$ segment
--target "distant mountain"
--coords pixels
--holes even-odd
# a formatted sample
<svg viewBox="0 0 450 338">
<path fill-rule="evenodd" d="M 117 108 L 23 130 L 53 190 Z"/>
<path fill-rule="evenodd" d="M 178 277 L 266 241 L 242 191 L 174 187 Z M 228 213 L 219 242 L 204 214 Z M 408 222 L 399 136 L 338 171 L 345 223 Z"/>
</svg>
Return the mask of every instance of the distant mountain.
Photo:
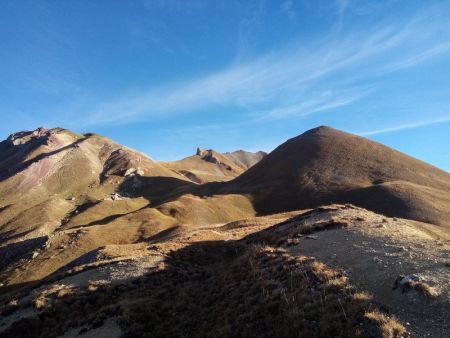
<svg viewBox="0 0 450 338">
<path fill-rule="evenodd" d="M 450 290 L 447 271 L 450 234 L 450 174 L 437 168 L 370 140 L 326 127 L 319 127 L 287 141 L 270 153 L 237 151 L 224 153 L 199 148 L 195 155 L 174 162 L 160 162 L 97 134 L 78 134 L 62 128 L 44 129 L 15 133 L 0 143 L 0 337 L 27 337 L 90 336 L 123 337 L 212 336 L 348 337 L 404 337 L 407 330 L 418 336 L 448 337 L 448 323 Z M 408 286 L 410 294 L 391 289 L 394 283 L 403 290 Z M 381 305 L 398 319 L 376 309 Z"/>
<path fill-rule="evenodd" d="M 227 153 L 220 153 L 210 149 L 206 150 L 198 147 L 196 154 L 178 161 L 161 163 L 165 166 L 184 176 L 195 183 L 201 183 L 223 181 L 227 181 L 233 179 L 258 162 L 268 154 L 261 151 L 254 153 L 241 150 Z"/>
<path fill-rule="evenodd" d="M 253 166 L 264 158 L 267 154 L 266 152 L 260 151 L 254 153 L 245 151 L 243 150 L 236 150 L 238 151 L 228 152 L 224 153 L 223 155 L 228 158 L 232 161 L 237 165 L 245 169 L 245 170 L 248 169 Z"/>
<path fill-rule="evenodd" d="M 138 177 L 168 177 L 184 180 L 184 177 L 166 168 L 143 154 L 120 145 L 107 138 L 93 134 L 77 134 L 61 128 L 49 129 L 40 128 L 34 131 L 12 134 L 8 139 L 0 143 L 0 198 L 2 233 L 15 233 L 14 238 L 18 238 L 18 230 L 27 238 L 39 235 L 47 235 L 60 225 L 60 221 L 78 205 L 109 198 L 120 190 L 125 181 L 129 182 L 131 189 L 140 185 Z M 9 236 L 2 235 L 2 242 L 9 241 Z"/>
<path fill-rule="evenodd" d="M 189 193 L 200 182 L 220 181 L 234 178 L 245 170 L 245 166 L 255 162 L 262 155 L 240 152 L 238 158 L 242 159 L 239 163 L 225 155 L 210 151 L 176 162 L 160 164 L 144 154 L 123 146 L 105 137 L 94 134 L 77 134 L 62 128 L 47 129 L 39 128 L 33 131 L 26 131 L 13 134 L 0 144 L 0 254 L 7 252 L 6 258 L 0 261 L 0 280 L 8 276 L 10 283 L 38 278 L 53 272 L 79 255 L 104 245 L 115 243 L 131 243 L 163 233 L 170 234 L 188 226 L 203 226 L 207 224 L 224 222 L 254 215 L 254 210 L 250 202 L 245 196 L 235 195 L 201 198 Z M 43 265 L 33 263 L 27 271 L 27 277 L 1 269 L 18 267 L 24 257 L 28 257 L 46 243 L 57 241 L 63 243 L 70 242 L 71 232 L 84 231 L 83 241 L 77 242 L 77 248 L 58 256 L 58 262 L 47 258 L 54 256 L 57 246 L 53 245 L 41 257 Z"/>
</svg>

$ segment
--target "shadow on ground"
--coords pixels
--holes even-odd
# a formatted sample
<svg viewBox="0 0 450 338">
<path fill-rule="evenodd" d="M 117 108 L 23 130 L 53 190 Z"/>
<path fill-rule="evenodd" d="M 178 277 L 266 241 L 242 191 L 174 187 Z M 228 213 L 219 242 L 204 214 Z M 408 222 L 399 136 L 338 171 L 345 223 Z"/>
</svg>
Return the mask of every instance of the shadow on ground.
<svg viewBox="0 0 450 338">
<path fill-rule="evenodd" d="M 102 326 L 107 318 L 116 318 L 123 331 L 123 337 L 262 337 L 383 337 L 382 321 L 367 317 L 367 313 L 376 309 L 368 298 L 360 297 L 341 274 L 310 258 L 292 256 L 282 248 L 266 246 L 254 237 L 249 237 L 239 241 L 212 241 L 196 242 L 168 253 L 165 262 L 146 275 L 128 284 L 111 286 L 102 284 L 59 297 L 48 298 L 47 304 L 36 316 L 19 319 L 0 333 L 0 337 L 56 337 L 75 327 L 81 334 Z M 19 310 L 21 305 L 11 307 L 11 300 L 13 296 L 3 297 L 3 314 L 10 315 Z M 158 249 L 158 244 L 149 245 L 150 250 Z M 386 315 L 380 314 L 387 322 L 391 321 Z M 391 330 L 401 330 L 402 325 Z"/>
</svg>

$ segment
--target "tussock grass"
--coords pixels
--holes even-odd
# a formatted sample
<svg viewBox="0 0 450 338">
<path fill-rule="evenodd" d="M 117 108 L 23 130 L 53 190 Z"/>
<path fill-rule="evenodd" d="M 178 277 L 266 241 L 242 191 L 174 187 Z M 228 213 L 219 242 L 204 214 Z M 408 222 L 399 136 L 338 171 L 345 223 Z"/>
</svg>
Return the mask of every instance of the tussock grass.
<svg viewBox="0 0 450 338">
<path fill-rule="evenodd" d="M 110 282 L 106 280 L 95 280 L 93 281 L 89 281 L 88 290 L 88 291 L 93 292 L 107 288 L 110 284 Z"/>
<path fill-rule="evenodd" d="M 411 281 L 410 284 L 413 289 L 425 296 L 430 298 L 434 298 L 438 296 L 440 294 L 439 293 L 438 289 L 426 283 L 427 282 L 419 281 L 420 282 Z"/>
<path fill-rule="evenodd" d="M 33 302 L 34 307 L 38 310 L 42 310 L 51 304 L 56 299 L 61 299 L 72 295 L 76 292 L 76 287 L 72 285 L 58 284 L 54 284 L 48 288 L 38 294 L 35 298 Z"/>
<path fill-rule="evenodd" d="M 10 300 L 4 306 L 0 308 L 0 316 L 4 316 L 5 317 L 10 315 L 16 311 L 20 306 L 18 299 L 14 298 Z"/>
<path fill-rule="evenodd" d="M 381 337 L 402 337 L 401 325 L 381 314 L 376 318 L 370 295 L 355 291 L 342 274 L 311 258 L 292 256 L 285 249 L 262 245 L 245 245 L 238 242 L 220 242 L 197 243 L 173 252 L 161 269 L 127 285 L 113 286 L 103 282 L 91 282 L 89 287 L 72 295 L 56 299 L 45 305 L 37 317 L 27 318 L 15 323 L 5 332 L 6 336 L 25 337 L 31 334 L 36 337 L 54 337 L 62 334 L 72 327 L 85 327 L 92 329 L 100 326 L 107 317 L 118 317 L 126 337 Z"/>
<path fill-rule="evenodd" d="M 405 327 L 401 324 L 394 318 L 388 316 L 380 312 L 376 311 L 370 311 L 365 313 L 365 318 L 374 323 L 379 327 L 381 327 L 381 333 L 383 338 L 396 338 L 401 337 L 405 335 L 406 331 Z"/>
<path fill-rule="evenodd" d="M 372 307 L 370 295 L 363 293 L 356 293 L 342 274 L 320 262 L 304 257 L 294 257 L 283 249 L 259 245 L 252 245 L 245 252 L 230 260 L 227 264 L 216 266 L 215 273 L 208 271 L 190 271 L 195 275 L 204 277 L 198 282 L 178 279 L 175 274 L 169 285 L 165 284 L 164 289 L 154 288 L 164 282 L 152 280 L 153 289 L 144 296 L 145 300 L 125 309 L 123 313 L 123 322 L 128 332 L 127 337 L 147 336 L 242 337 L 383 337 L 384 322 L 368 322 L 364 314 Z"/>
</svg>

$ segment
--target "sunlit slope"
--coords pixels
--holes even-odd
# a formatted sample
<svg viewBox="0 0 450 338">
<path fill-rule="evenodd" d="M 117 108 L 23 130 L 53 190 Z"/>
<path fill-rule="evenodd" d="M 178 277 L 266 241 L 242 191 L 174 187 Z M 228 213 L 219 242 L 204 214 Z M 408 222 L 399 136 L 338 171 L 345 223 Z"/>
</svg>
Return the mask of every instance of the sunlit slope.
<svg viewBox="0 0 450 338">
<path fill-rule="evenodd" d="M 443 225 L 450 226 L 450 174 L 437 168 L 373 141 L 327 127 L 319 127 L 289 140 L 278 147 L 261 161 L 226 186 L 223 190 L 252 195 L 255 207 L 260 213 L 269 214 L 275 212 L 312 207 L 332 202 L 349 202 L 387 215 L 403 217 Z"/>
<path fill-rule="evenodd" d="M 235 178 L 254 165 L 266 156 L 265 152 L 259 151 L 254 153 L 241 150 L 225 153 L 220 153 L 213 150 L 207 150 L 198 148 L 195 155 L 177 161 L 161 163 L 165 166 L 184 176 L 193 182 L 198 183 L 225 181 Z"/>
</svg>

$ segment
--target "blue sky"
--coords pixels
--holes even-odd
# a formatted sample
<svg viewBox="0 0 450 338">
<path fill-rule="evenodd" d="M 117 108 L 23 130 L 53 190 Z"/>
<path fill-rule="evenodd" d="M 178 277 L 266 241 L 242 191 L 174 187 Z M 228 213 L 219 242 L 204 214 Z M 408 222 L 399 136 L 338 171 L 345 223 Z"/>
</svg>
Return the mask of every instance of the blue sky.
<svg viewBox="0 0 450 338">
<path fill-rule="evenodd" d="M 61 126 L 79 132 L 97 132 L 148 154 L 157 160 L 173 160 L 193 154 L 198 146 L 224 151 L 239 149 L 270 150 L 287 139 L 319 125 L 326 125 L 366 136 L 450 171 L 450 3 L 446 1 L 389 0 L 385 1 L 354 0 L 294 1 L 257 0 L 190 1 L 174 0 L 122 1 L 102 0 L 36 1 L 2 0 L 0 6 L 0 134 L 3 139 L 11 132 L 43 126 Z"/>
</svg>

